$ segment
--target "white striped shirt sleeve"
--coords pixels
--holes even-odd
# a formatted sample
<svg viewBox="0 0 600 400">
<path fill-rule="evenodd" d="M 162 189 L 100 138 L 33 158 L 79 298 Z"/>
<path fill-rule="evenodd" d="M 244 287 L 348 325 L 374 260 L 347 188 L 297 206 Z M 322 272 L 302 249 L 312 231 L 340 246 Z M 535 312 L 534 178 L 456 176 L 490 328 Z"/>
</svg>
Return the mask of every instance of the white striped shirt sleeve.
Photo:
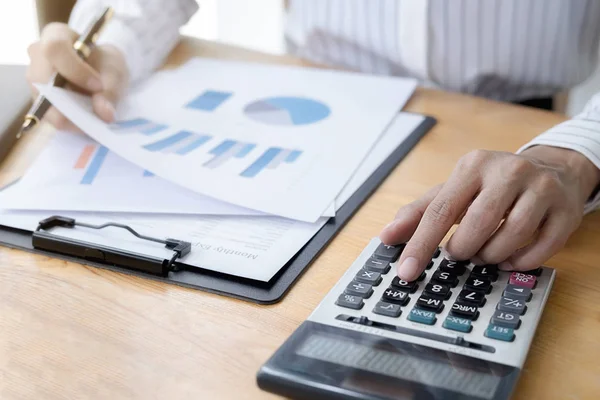
<svg viewBox="0 0 600 400">
<path fill-rule="evenodd" d="M 181 26 L 185 25 L 198 9 L 196 0 L 78 0 L 71 14 L 69 25 L 78 32 L 83 31 L 105 6 L 112 6 L 115 12 L 113 19 L 109 22 L 101 34 L 98 45 L 106 44 L 115 45 L 125 56 L 131 79 L 133 83 L 145 77 L 161 65 L 179 40 L 179 30 Z"/>
<path fill-rule="evenodd" d="M 600 93 L 598 93 L 588 102 L 582 113 L 576 116 L 572 119 L 559 124 L 538 136 L 517 151 L 519 153 L 533 146 L 540 145 L 544 145 L 568 149 L 576 151 L 587 157 L 596 167 L 600 169 Z M 589 200 L 585 207 L 585 213 L 590 212 L 600 207 L 600 192 L 595 197 Z"/>
</svg>

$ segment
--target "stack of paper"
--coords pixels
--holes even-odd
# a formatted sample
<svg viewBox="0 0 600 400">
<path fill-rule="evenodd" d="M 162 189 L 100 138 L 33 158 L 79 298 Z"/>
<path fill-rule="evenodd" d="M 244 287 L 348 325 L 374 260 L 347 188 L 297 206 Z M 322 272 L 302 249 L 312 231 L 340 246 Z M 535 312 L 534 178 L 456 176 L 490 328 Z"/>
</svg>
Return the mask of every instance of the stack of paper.
<svg viewBox="0 0 600 400">
<path fill-rule="evenodd" d="M 197 59 L 176 70 L 159 73 L 127 96 L 119 108 L 117 124 L 107 125 L 93 115 L 89 98 L 60 89 L 41 86 L 40 91 L 63 113 L 90 137 L 60 131 L 19 183 L 0 193 L 1 224 L 30 230 L 50 214 L 57 213 L 96 223 L 112 220 L 129 224 L 148 235 L 184 238 L 193 243 L 194 249 L 184 260 L 188 264 L 247 278 L 267 281 L 307 242 L 387 157 L 424 119 L 420 116 L 398 113 L 415 89 L 415 81 L 338 72 Z M 59 234 L 147 254 L 168 256 L 169 252 L 115 230 L 109 232 L 74 229 Z"/>
</svg>

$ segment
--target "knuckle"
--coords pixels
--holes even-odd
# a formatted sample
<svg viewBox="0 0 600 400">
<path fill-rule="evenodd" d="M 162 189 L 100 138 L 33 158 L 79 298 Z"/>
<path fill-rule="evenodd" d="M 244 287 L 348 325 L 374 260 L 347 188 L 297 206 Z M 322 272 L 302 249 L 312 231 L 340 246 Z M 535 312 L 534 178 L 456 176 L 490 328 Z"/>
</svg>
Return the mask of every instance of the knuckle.
<svg viewBox="0 0 600 400">
<path fill-rule="evenodd" d="M 455 212 L 454 214 L 453 208 L 450 202 L 446 200 L 433 200 L 430 204 L 425 213 L 434 223 L 442 224 L 446 224 L 449 222 L 454 222 Z"/>
<path fill-rule="evenodd" d="M 39 48 L 40 47 L 39 42 L 34 42 L 27 47 L 27 53 L 30 59 L 30 60 L 35 57 L 35 56 L 38 52 Z"/>
<path fill-rule="evenodd" d="M 468 153 L 462 157 L 459 161 L 458 165 L 460 169 L 479 169 L 486 161 L 490 159 L 492 152 L 485 150 L 477 149 L 479 150 L 474 150 Z"/>
<path fill-rule="evenodd" d="M 58 55 L 62 53 L 65 49 L 70 49 L 72 45 L 69 39 L 61 38 L 48 38 L 40 40 L 40 47 L 41 51 L 46 58 L 50 60 L 54 58 Z"/>
<path fill-rule="evenodd" d="M 492 252 L 487 250 L 484 250 L 477 254 L 477 256 L 483 263 L 488 264 L 496 264 L 500 263 L 506 259 L 506 257 L 501 254 L 496 252 Z"/>
<path fill-rule="evenodd" d="M 560 192 L 561 187 L 561 183 L 559 175 L 555 171 L 547 170 L 539 175 L 536 181 L 535 188 L 537 194 L 543 196 L 553 196 Z"/>
<path fill-rule="evenodd" d="M 475 253 L 475 251 L 470 250 L 466 248 L 460 244 L 457 244 L 451 240 L 445 247 L 446 251 L 451 258 L 458 261 L 467 260 L 472 257 Z"/>
<path fill-rule="evenodd" d="M 515 178 L 519 178 L 524 176 L 531 172 L 535 167 L 533 163 L 529 160 L 525 158 L 520 156 L 513 156 L 508 157 L 505 164 L 502 168 L 507 179 L 511 181 Z"/>
<path fill-rule="evenodd" d="M 512 236 L 522 239 L 524 239 L 532 235 L 536 228 L 532 223 L 531 225 L 530 219 L 525 213 L 521 212 L 515 212 L 510 214 L 508 218 L 505 222 L 507 225 L 507 229 Z"/>
</svg>

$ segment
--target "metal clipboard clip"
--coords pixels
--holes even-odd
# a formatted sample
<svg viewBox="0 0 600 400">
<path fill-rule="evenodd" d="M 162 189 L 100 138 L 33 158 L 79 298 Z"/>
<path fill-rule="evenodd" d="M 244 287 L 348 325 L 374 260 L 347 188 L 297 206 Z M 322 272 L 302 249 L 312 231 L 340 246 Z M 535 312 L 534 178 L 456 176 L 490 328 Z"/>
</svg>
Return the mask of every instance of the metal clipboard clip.
<svg viewBox="0 0 600 400">
<path fill-rule="evenodd" d="M 173 238 L 160 239 L 142 235 L 127 225 L 111 222 L 100 225 L 96 225 L 79 222 L 72 218 L 57 216 L 52 216 L 41 221 L 32 236 L 32 244 L 34 248 L 51 252 L 72 256 L 83 259 L 165 277 L 171 272 L 176 272 L 182 269 L 180 265 L 176 264 L 177 260 L 189 254 L 191 250 L 191 243 Z M 174 252 L 173 256 L 169 259 L 145 255 L 105 246 L 56 235 L 48 231 L 57 227 L 69 228 L 82 227 L 99 230 L 109 227 L 113 227 L 125 229 L 138 238 L 144 240 L 164 244 L 166 248 Z"/>
</svg>

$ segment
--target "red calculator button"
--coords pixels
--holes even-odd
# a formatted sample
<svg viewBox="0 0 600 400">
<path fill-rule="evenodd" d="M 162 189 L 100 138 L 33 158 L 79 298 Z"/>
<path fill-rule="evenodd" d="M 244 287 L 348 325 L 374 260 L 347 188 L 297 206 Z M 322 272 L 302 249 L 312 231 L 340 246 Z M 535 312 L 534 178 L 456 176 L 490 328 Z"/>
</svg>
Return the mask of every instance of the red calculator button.
<svg viewBox="0 0 600 400">
<path fill-rule="evenodd" d="M 509 284 L 514 285 L 525 287 L 531 289 L 533 289 L 536 283 L 536 276 L 530 274 L 526 274 L 518 272 L 513 272 L 510 277 Z"/>
</svg>

